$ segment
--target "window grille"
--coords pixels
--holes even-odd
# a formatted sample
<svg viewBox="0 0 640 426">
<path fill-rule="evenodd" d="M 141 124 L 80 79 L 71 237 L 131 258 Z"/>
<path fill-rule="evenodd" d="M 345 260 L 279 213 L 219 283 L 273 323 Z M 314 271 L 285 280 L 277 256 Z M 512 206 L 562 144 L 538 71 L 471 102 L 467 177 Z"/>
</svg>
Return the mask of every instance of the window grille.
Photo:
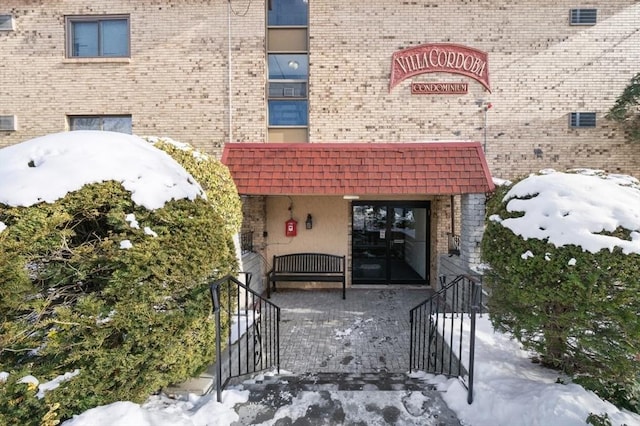
<svg viewBox="0 0 640 426">
<path fill-rule="evenodd" d="M 253 246 L 253 232 L 251 231 L 249 232 L 245 232 L 241 233 L 241 252 L 243 255 L 254 251 Z"/>
</svg>

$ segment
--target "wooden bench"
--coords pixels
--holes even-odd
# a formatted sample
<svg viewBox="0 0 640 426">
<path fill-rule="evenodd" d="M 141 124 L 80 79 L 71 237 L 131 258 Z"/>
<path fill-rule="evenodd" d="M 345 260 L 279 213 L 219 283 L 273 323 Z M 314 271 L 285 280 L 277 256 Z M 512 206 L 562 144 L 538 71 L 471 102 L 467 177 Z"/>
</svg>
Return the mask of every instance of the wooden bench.
<svg viewBox="0 0 640 426">
<path fill-rule="evenodd" d="M 271 292 L 270 288 L 272 285 L 274 293 L 276 290 L 276 281 L 325 282 L 342 282 L 342 298 L 346 299 L 345 260 L 345 256 L 338 256 L 329 254 L 317 253 L 297 253 L 273 257 L 272 267 L 267 276 L 268 281 L 267 288 L 267 296 L 269 299 Z"/>
</svg>

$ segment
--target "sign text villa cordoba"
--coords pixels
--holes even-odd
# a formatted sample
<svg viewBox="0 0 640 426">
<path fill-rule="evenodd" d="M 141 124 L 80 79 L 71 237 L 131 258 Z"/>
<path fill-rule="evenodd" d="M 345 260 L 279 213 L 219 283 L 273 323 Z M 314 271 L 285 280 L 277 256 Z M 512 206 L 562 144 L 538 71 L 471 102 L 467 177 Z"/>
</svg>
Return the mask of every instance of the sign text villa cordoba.
<svg viewBox="0 0 640 426">
<path fill-rule="evenodd" d="M 490 92 L 488 65 L 488 54 L 482 51 L 461 45 L 446 43 L 430 43 L 394 52 L 392 56 L 392 65 L 389 89 L 391 91 L 399 82 L 416 75 L 425 73 L 442 72 L 464 75 L 477 81 Z"/>
</svg>

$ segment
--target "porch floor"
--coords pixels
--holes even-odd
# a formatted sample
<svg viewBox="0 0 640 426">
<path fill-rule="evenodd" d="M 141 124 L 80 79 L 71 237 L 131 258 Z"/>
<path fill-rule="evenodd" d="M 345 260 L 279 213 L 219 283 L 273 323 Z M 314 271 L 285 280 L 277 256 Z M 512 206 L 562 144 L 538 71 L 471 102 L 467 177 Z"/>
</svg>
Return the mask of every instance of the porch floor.
<svg viewBox="0 0 640 426">
<path fill-rule="evenodd" d="M 356 373 L 379 372 L 406 373 L 409 369 L 409 310 L 432 294 L 432 289 L 401 286 L 361 287 L 347 289 L 346 301 L 341 299 L 341 290 L 278 290 L 270 299 L 281 308 L 280 343 L 280 369 L 296 374 L 326 372 L 341 373 Z"/>
</svg>

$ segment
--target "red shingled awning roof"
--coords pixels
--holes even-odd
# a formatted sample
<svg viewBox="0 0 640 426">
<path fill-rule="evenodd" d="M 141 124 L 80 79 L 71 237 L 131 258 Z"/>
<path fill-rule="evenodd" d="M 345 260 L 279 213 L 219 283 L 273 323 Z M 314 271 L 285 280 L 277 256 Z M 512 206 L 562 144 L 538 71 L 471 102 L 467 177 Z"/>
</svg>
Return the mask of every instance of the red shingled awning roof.
<svg viewBox="0 0 640 426">
<path fill-rule="evenodd" d="M 475 142 L 428 143 L 229 143 L 225 145 L 222 161 L 230 170 L 240 195 L 407 195 L 411 194 L 442 195 L 489 192 L 495 190 L 480 143 Z"/>
</svg>

